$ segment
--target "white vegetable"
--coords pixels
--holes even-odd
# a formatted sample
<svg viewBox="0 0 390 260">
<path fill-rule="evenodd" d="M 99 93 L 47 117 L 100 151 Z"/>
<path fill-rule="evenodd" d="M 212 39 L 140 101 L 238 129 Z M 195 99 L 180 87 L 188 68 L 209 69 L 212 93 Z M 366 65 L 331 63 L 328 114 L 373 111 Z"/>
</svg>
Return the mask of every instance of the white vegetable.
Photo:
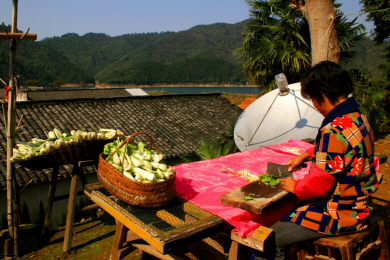
<svg viewBox="0 0 390 260">
<path fill-rule="evenodd" d="M 132 164 L 136 167 L 138 167 L 143 165 L 143 160 L 140 160 L 134 157 L 135 156 L 130 156 Z"/>
<path fill-rule="evenodd" d="M 165 164 L 159 164 L 159 169 L 163 170 L 161 171 L 166 171 L 167 169 L 167 165 Z"/>
<path fill-rule="evenodd" d="M 61 139 L 57 139 L 56 141 L 55 139 L 55 144 L 56 144 L 58 148 L 60 148 L 66 145 L 64 141 Z"/>
<path fill-rule="evenodd" d="M 54 132 L 52 131 L 51 130 L 48 134 L 48 138 L 50 139 L 55 138 L 57 138 Z"/>
<path fill-rule="evenodd" d="M 156 172 L 156 176 L 161 179 L 164 179 L 164 175 L 162 171 L 159 169 L 157 169 Z"/>
<path fill-rule="evenodd" d="M 114 164 L 117 164 L 115 165 L 119 166 L 121 165 L 121 161 L 117 153 L 116 152 L 113 156 L 113 160 Z"/>
<path fill-rule="evenodd" d="M 146 169 L 151 170 L 153 169 L 151 168 L 153 168 L 151 163 L 149 161 L 143 160 L 144 166 Z"/>
<path fill-rule="evenodd" d="M 143 155 L 141 155 L 137 153 L 133 154 L 132 156 L 138 159 L 143 161 L 144 159 Z"/>
<path fill-rule="evenodd" d="M 125 171 L 123 173 L 125 177 L 130 178 L 128 179 L 134 180 L 134 178 L 131 172 Z"/>
<path fill-rule="evenodd" d="M 54 150 L 58 148 L 54 142 L 50 141 L 48 142 L 46 142 L 45 145 L 47 151 L 49 152 Z"/>
<path fill-rule="evenodd" d="M 151 162 L 152 167 L 156 169 L 160 168 L 159 167 L 159 163 L 157 162 L 153 162 L 155 161 Z"/>
<path fill-rule="evenodd" d="M 144 160 L 150 161 L 151 159 L 151 155 L 149 153 L 145 152 L 144 151 L 143 156 Z"/>
<path fill-rule="evenodd" d="M 150 181 L 155 180 L 155 176 L 154 174 L 140 168 L 134 167 L 133 169 L 134 173 L 138 173 L 139 174 L 145 179 L 150 180 Z"/>
<path fill-rule="evenodd" d="M 158 163 L 160 161 L 160 157 L 159 156 L 157 153 L 153 153 L 152 156 L 154 162 Z"/>
<path fill-rule="evenodd" d="M 54 138 L 61 138 L 62 136 L 61 130 L 60 132 L 58 129 L 54 128 L 53 131 L 56 137 Z"/>
</svg>

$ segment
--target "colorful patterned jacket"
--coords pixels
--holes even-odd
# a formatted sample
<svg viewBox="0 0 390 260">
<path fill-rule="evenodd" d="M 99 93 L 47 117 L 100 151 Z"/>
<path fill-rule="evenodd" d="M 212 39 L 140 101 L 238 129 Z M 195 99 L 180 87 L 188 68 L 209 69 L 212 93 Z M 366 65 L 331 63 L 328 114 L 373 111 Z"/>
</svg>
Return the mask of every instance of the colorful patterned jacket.
<svg viewBox="0 0 390 260">
<path fill-rule="evenodd" d="M 302 180 L 298 180 L 295 185 L 295 193 L 300 200 L 308 201 L 306 205 L 300 207 L 284 219 L 324 234 L 331 235 L 337 235 L 341 233 L 358 231 L 367 227 L 366 218 L 372 209 L 370 196 L 377 190 L 378 185 L 374 162 L 374 140 L 373 133 L 365 116 L 356 110 L 338 117 L 320 129 L 315 147 L 307 151 L 312 157 L 312 163 L 310 172 Z"/>
</svg>

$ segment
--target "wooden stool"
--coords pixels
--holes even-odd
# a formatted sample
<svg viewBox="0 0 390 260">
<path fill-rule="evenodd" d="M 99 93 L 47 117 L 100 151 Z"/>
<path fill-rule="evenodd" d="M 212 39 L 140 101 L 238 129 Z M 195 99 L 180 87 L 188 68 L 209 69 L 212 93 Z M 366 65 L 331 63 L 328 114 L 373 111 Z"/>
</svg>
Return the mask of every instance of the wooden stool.
<svg viewBox="0 0 390 260">
<path fill-rule="evenodd" d="M 321 238 L 313 242 L 310 248 L 306 248 L 298 250 L 298 260 L 309 260 L 340 259 L 345 260 L 376 259 L 382 259 L 384 260 L 389 259 L 389 255 L 385 232 L 384 221 L 381 219 L 376 222 L 367 230 L 361 232 L 350 234 L 334 237 Z"/>
<path fill-rule="evenodd" d="M 248 251 L 244 248 L 240 248 L 240 244 L 254 249 L 259 251 L 264 252 L 265 244 L 266 240 L 270 237 L 273 230 L 263 226 L 259 226 L 253 233 L 251 237 L 240 237 L 239 235 L 235 234 L 233 230 L 231 232 L 231 238 L 232 242 L 229 253 L 228 260 L 236 260 L 245 259 L 244 251 Z"/>
</svg>

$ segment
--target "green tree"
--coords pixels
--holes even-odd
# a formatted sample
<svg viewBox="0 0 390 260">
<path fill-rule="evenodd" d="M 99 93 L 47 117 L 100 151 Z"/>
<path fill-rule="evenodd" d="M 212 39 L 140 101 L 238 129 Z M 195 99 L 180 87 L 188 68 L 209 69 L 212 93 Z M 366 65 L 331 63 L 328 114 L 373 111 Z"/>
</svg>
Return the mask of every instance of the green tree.
<svg viewBox="0 0 390 260">
<path fill-rule="evenodd" d="M 268 90 L 275 88 L 274 76 L 279 73 L 284 72 L 290 82 L 298 82 L 300 76 L 312 63 L 312 48 L 310 42 L 310 35 L 309 24 L 298 8 L 292 8 L 287 1 L 247 0 L 250 7 L 250 21 L 246 28 L 246 34 L 243 45 L 233 53 L 240 56 L 244 61 L 243 70 L 248 78 L 253 82 L 262 86 Z M 355 41 L 361 38 L 365 29 L 363 25 L 356 25 L 356 19 L 349 22 L 344 18 L 336 19 L 336 30 L 339 31 L 338 38 L 338 43 L 342 51 L 340 55 L 342 60 L 346 60 L 353 57 L 354 53 L 348 51 Z M 342 15 L 342 11 L 338 11 L 338 16 Z M 336 8 L 341 5 L 335 5 Z"/>
<path fill-rule="evenodd" d="M 311 63 L 310 52 L 310 39 L 308 34 L 308 25 L 306 21 L 298 11 L 290 8 L 287 2 L 283 1 L 274 2 L 249 0 L 248 3 L 250 7 L 250 21 L 246 28 L 246 34 L 243 45 L 233 53 L 240 56 L 241 59 L 245 60 L 243 67 L 244 72 L 250 81 L 270 89 L 274 88 L 275 84 L 273 79 L 276 74 L 283 72 L 292 80 L 303 70 L 309 67 Z"/>
<path fill-rule="evenodd" d="M 387 43 L 384 56 L 385 62 L 379 65 L 379 67 L 387 81 L 386 88 L 384 93 L 382 102 L 384 111 L 386 111 L 390 111 L 390 40 L 390 2 L 381 0 L 361 0 L 360 3 L 363 3 L 364 7 L 363 10 L 369 12 L 367 19 L 369 21 L 373 21 L 375 26 L 373 33 L 374 39 L 378 44 Z M 382 124 L 380 130 L 383 131 L 390 131 L 390 117 L 388 112 L 386 114 L 388 121 Z"/>
<path fill-rule="evenodd" d="M 26 86 L 40 86 L 42 85 L 39 80 L 26 80 L 25 83 Z"/>
<path fill-rule="evenodd" d="M 375 82 L 367 75 L 360 70 L 354 69 L 349 71 L 349 75 L 350 74 L 354 84 L 354 90 L 353 94 L 356 99 L 361 106 L 360 109 L 366 116 L 371 126 L 374 130 L 374 132 L 381 131 L 381 126 L 385 121 L 385 112 L 382 107 L 382 102 L 381 97 L 375 94 L 378 92 L 378 86 L 375 86 Z"/>
<path fill-rule="evenodd" d="M 57 80 L 53 81 L 53 82 L 48 85 L 50 85 L 54 87 L 54 90 L 59 90 L 64 83 L 62 80 Z"/>
<path fill-rule="evenodd" d="M 362 0 L 359 2 L 364 4 L 364 11 L 369 12 L 367 16 L 367 21 L 373 21 L 375 26 L 373 32 L 374 40 L 379 44 L 383 44 L 381 43 L 386 42 L 389 44 L 386 48 L 386 53 L 384 57 L 387 61 L 379 66 L 379 67 L 388 80 L 386 81 L 390 81 L 390 41 L 389 43 L 390 37 L 390 2 L 381 0 Z"/>
<path fill-rule="evenodd" d="M 225 133 L 210 139 L 202 139 L 199 143 L 195 151 L 195 153 L 182 155 L 181 158 L 183 161 L 188 162 L 203 160 L 212 159 L 216 158 L 237 152 L 238 148 L 235 143 L 234 138 L 234 124 L 225 129 Z"/>
</svg>

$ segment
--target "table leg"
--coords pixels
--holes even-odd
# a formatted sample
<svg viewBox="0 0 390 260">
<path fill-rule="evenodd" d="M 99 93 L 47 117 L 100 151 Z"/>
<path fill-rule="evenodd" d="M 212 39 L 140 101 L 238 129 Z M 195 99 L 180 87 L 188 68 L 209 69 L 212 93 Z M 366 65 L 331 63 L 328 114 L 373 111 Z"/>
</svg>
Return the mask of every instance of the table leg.
<svg viewBox="0 0 390 260">
<path fill-rule="evenodd" d="M 233 240 L 230 248 L 229 253 L 228 260 L 238 260 L 243 259 L 242 256 L 242 250 L 240 250 L 240 244 L 236 241 Z"/>
<path fill-rule="evenodd" d="M 70 251 L 71 245 L 72 236 L 74 220 L 75 210 L 77 198 L 77 187 L 79 175 L 75 174 L 72 176 L 71 183 L 70 192 L 69 196 L 68 209 L 66 224 L 65 234 L 64 239 L 63 251 L 66 252 Z"/>
<path fill-rule="evenodd" d="M 128 228 L 118 221 L 116 221 L 116 229 L 111 251 L 110 260 L 114 260 L 121 259 L 121 256 L 122 250 L 120 250 L 122 247 L 127 235 L 128 229 Z"/>
</svg>

